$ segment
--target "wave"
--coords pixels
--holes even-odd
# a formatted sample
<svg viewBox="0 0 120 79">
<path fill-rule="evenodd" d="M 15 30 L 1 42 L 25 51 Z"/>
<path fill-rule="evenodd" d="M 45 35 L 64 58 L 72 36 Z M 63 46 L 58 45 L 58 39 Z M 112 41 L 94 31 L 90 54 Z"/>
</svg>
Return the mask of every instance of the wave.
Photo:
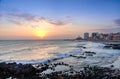
<svg viewBox="0 0 120 79">
<path fill-rule="evenodd" d="M 0 56 L 1 56 L 14 53 L 25 51 L 36 49 L 38 48 L 24 48 L 22 49 L 14 50 L 6 52 L 0 52 Z"/>
<path fill-rule="evenodd" d="M 42 64 L 43 62 L 43 64 L 56 61 L 59 60 L 66 58 L 71 57 L 71 55 L 76 55 L 80 53 L 81 53 L 81 49 L 77 50 L 75 50 L 66 54 L 63 54 L 58 56 L 54 58 L 43 60 L 38 60 L 24 61 L 20 60 L 22 61 L 13 61 L 15 60 L 11 61 L 13 60 L 5 61 L 1 61 L 4 62 L 10 63 L 15 62 L 19 64 L 19 63 L 26 64 Z"/>
<path fill-rule="evenodd" d="M 91 48 L 102 48 L 106 45 L 101 43 L 88 42 L 87 44 L 83 45 L 84 47 Z"/>
<path fill-rule="evenodd" d="M 83 53 L 85 51 L 89 51 L 97 53 L 93 56 L 91 57 L 90 57 L 85 60 L 86 63 L 92 65 L 100 65 L 98 66 L 102 65 L 100 66 L 106 66 L 107 65 L 108 67 L 108 64 L 112 65 L 110 64 L 115 64 L 116 66 L 116 63 L 114 63 L 115 61 L 119 62 L 117 61 L 119 56 L 120 56 L 120 50 L 108 49 L 106 49 L 104 48 L 105 44 L 99 43 L 87 42 L 89 43 L 87 43 L 84 45 L 83 46 L 87 48 L 83 49 Z"/>
</svg>

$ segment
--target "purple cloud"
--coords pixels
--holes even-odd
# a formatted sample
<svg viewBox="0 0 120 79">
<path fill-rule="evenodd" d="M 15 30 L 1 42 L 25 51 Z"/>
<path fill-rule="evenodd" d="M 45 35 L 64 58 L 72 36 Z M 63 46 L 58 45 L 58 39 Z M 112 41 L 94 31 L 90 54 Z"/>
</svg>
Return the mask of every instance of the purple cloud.
<svg viewBox="0 0 120 79">
<path fill-rule="evenodd" d="M 65 25 L 69 22 L 66 21 L 56 20 L 49 18 L 42 17 L 38 19 L 41 21 L 45 21 L 53 25 L 59 26 L 64 25 Z"/>
<path fill-rule="evenodd" d="M 120 26 L 120 19 L 116 19 L 115 21 L 114 19 L 114 23 L 118 26 Z"/>
<path fill-rule="evenodd" d="M 104 32 L 119 32 L 120 30 L 120 28 L 118 27 L 116 28 L 111 28 L 99 29 L 94 29 L 91 31 L 95 31 Z"/>
<path fill-rule="evenodd" d="M 19 25 L 23 25 L 23 23 L 19 21 L 15 20 L 7 20 L 15 24 Z"/>
<path fill-rule="evenodd" d="M 108 32 L 119 32 L 120 30 L 120 26 L 119 28 L 120 24 L 120 19 L 116 19 L 113 21 L 115 25 L 113 26 L 115 27 L 111 26 L 104 26 L 109 28 L 97 29 L 93 29 L 93 31 Z M 111 27 L 111 28 L 110 29 L 110 27 Z"/>
<path fill-rule="evenodd" d="M 19 14 L 9 13 L 8 15 L 15 17 L 24 19 L 28 21 L 32 21 L 35 20 L 35 16 L 30 14 Z"/>
<path fill-rule="evenodd" d="M 66 25 L 68 23 L 58 20 L 47 20 L 49 24 L 50 23 L 51 24 L 60 26 L 61 25 Z"/>
<path fill-rule="evenodd" d="M 49 18 L 43 17 L 36 17 L 35 15 L 29 14 L 25 13 L 27 14 L 20 14 L 10 13 L 7 15 L 14 17 L 19 18 L 18 20 L 14 22 L 15 21 L 10 21 L 16 24 L 17 24 L 21 23 L 19 22 L 20 20 L 19 19 L 23 19 L 27 21 L 38 22 L 46 21 L 47 22 L 53 25 L 58 26 L 64 25 L 68 24 L 68 21 L 65 21 L 57 20 Z M 70 21 L 71 17 L 66 17 L 67 20 L 69 19 Z M 33 27 L 33 26 L 32 25 L 32 27 Z"/>
</svg>

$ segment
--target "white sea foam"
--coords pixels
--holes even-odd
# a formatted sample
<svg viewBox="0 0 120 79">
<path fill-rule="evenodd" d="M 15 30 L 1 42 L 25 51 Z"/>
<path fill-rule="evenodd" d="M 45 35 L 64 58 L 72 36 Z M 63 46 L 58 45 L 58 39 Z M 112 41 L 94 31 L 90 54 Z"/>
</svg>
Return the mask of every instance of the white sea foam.
<svg viewBox="0 0 120 79">
<path fill-rule="evenodd" d="M 120 50 L 109 49 L 105 49 L 104 47 L 105 45 L 101 43 L 87 42 L 83 42 L 85 43 L 81 42 L 79 42 L 78 45 L 77 43 L 78 47 L 82 46 L 87 48 L 83 48 L 82 51 L 82 52 L 89 51 L 97 53 L 92 55 L 94 56 L 86 56 L 86 58 L 84 59 L 73 57 L 75 58 L 67 58 L 59 61 L 62 61 L 69 64 L 74 66 L 74 69 L 78 70 L 82 67 L 88 65 L 96 65 L 106 67 L 110 67 L 110 65 L 116 65 L 113 67 L 118 68 L 120 68 L 120 64 L 117 62 L 120 62 Z M 78 55 L 78 57 L 80 53 L 81 56 L 81 54 L 80 52 Z"/>
<path fill-rule="evenodd" d="M 48 69 L 42 72 L 42 74 L 49 74 L 53 72 L 65 71 L 70 69 L 70 67 L 68 66 L 60 65 L 56 65 L 58 66 L 54 67 L 54 70 L 50 69 Z"/>
<path fill-rule="evenodd" d="M 81 66 L 88 65 L 86 64 L 92 65 L 107 66 L 114 65 L 114 67 L 119 68 L 120 68 L 120 63 L 119 65 L 120 59 L 120 50 L 109 49 L 105 49 L 104 47 L 105 45 L 101 43 L 88 42 L 84 42 L 68 41 L 4 41 L 4 43 L 2 42 L 0 42 L 1 44 L 0 49 L 0 62 L 4 61 L 9 62 L 14 62 L 26 64 L 31 63 L 31 64 L 44 63 L 53 62 L 62 61 L 71 65 L 74 65 L 74 67 L 79 68 Z M 84 59 L 72 58 L 71 55 L 78 55 L 85 51 L 89 51 L 97 53 L 92 56 L 86 56 L 86 58 Z M 86 47 L 86 48 L 81 50 L 80 46 Z M 8 45 L 11 44 L 12 44 L 12 46 Z"/>
<path fill-rule="evenodd" d="M 13 61 L 15 60 L 11 61 L 13 60 L 4 61 L 8 63 L 16 62 L 18 65 L 19 63 L 26 64 L 34 64 L 47 63 L 52 62 L 66 58 L 70 57 L 72 55 L 76 55 L 80 53 L 81 53 L 81 49 L 77 49 L 79 50 L 75 50 L 65 54 L 60 55 L 54 58 L 42 60 L 38 60 L 26 61 L 20 60 L 22 61 L 17 60 L 19 61 Z"/>
<path fill-rule="evenodd" d="M 105 45 L 101 43 L 88 42 L 84 45 L 82 45 L 88 48 L 103 48 Z"/>
<path fill-rule="evenodd" d="M 120 50 L 108 49 L 102 48 L 106 45 L 99 43 L 95 43 L 90 42 L 90 43 L 85 44 L 87 45 L 83 45 L 87 48 L 82 50 L 85 51 L 89 51 L 97 53 L 94 55 L 94 56 L 86 58 L 84 61 L 86 63 L 91 65 L 95 65 L 106 66 L 110 64 L 117 65 L 119 65 L 120 67 L 120 64 L 116 64 L 119 62 L 118 56 L 120 55 Z"/>
</svg>

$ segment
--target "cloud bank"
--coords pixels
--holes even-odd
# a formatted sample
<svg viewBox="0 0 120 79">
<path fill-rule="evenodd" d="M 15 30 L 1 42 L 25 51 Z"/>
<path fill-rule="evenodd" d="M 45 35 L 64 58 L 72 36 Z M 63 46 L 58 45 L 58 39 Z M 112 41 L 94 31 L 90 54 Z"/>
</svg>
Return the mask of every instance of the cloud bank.
<svg viewBox="0 0 120 79">
<path fill-rule="evenodd" d="M 114 20 L 113 21 L 114 24 L 110 26 L 105 26 L 105 28 L 101 28 L 103 29 L 100 28 L 91 30 L 94 31 L 105 32 L 103 33 L 108 32 L 120 32 L 120 19 L 116 19 Z"/>
<path fill-rule="evenodd" d="M 30 21 L 37 23 L 40 22 L 38 23 L 42 22 L 41 23 L 44 21 L 55 26 L 60 26 L 68 24 L 68 22 L 63 20 L 64 21 L 60 20 L 57 20 L 49 18 L 43 17 L 44 16 L 40 17 L 36 17 L 35 15 L 29 14 L 18 14 L 10 13 L 7 15 L 14 17 L 12 18 L 24 19 L 24 20 L 29 22 Z M 12 22 L 19 25 L 21 21 L 19 20 L 15 20 L 17 21 L 13 20 L 13 22 L 11 19 L 11 23 Z"/>
</svg>

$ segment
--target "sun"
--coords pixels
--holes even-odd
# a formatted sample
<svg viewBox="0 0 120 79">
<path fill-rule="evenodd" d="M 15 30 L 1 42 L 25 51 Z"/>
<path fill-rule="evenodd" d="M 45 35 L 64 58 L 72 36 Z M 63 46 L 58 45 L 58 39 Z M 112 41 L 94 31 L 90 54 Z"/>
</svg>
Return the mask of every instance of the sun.
<svg viewBox="0 0 120 79">
<path fill-rule="evenodd" d="M 36 36 L 41 37 L 39 38 L 43 38 L 47 35 L 47 31 L 37 31 L 36 34 Z"/>
</svg>

